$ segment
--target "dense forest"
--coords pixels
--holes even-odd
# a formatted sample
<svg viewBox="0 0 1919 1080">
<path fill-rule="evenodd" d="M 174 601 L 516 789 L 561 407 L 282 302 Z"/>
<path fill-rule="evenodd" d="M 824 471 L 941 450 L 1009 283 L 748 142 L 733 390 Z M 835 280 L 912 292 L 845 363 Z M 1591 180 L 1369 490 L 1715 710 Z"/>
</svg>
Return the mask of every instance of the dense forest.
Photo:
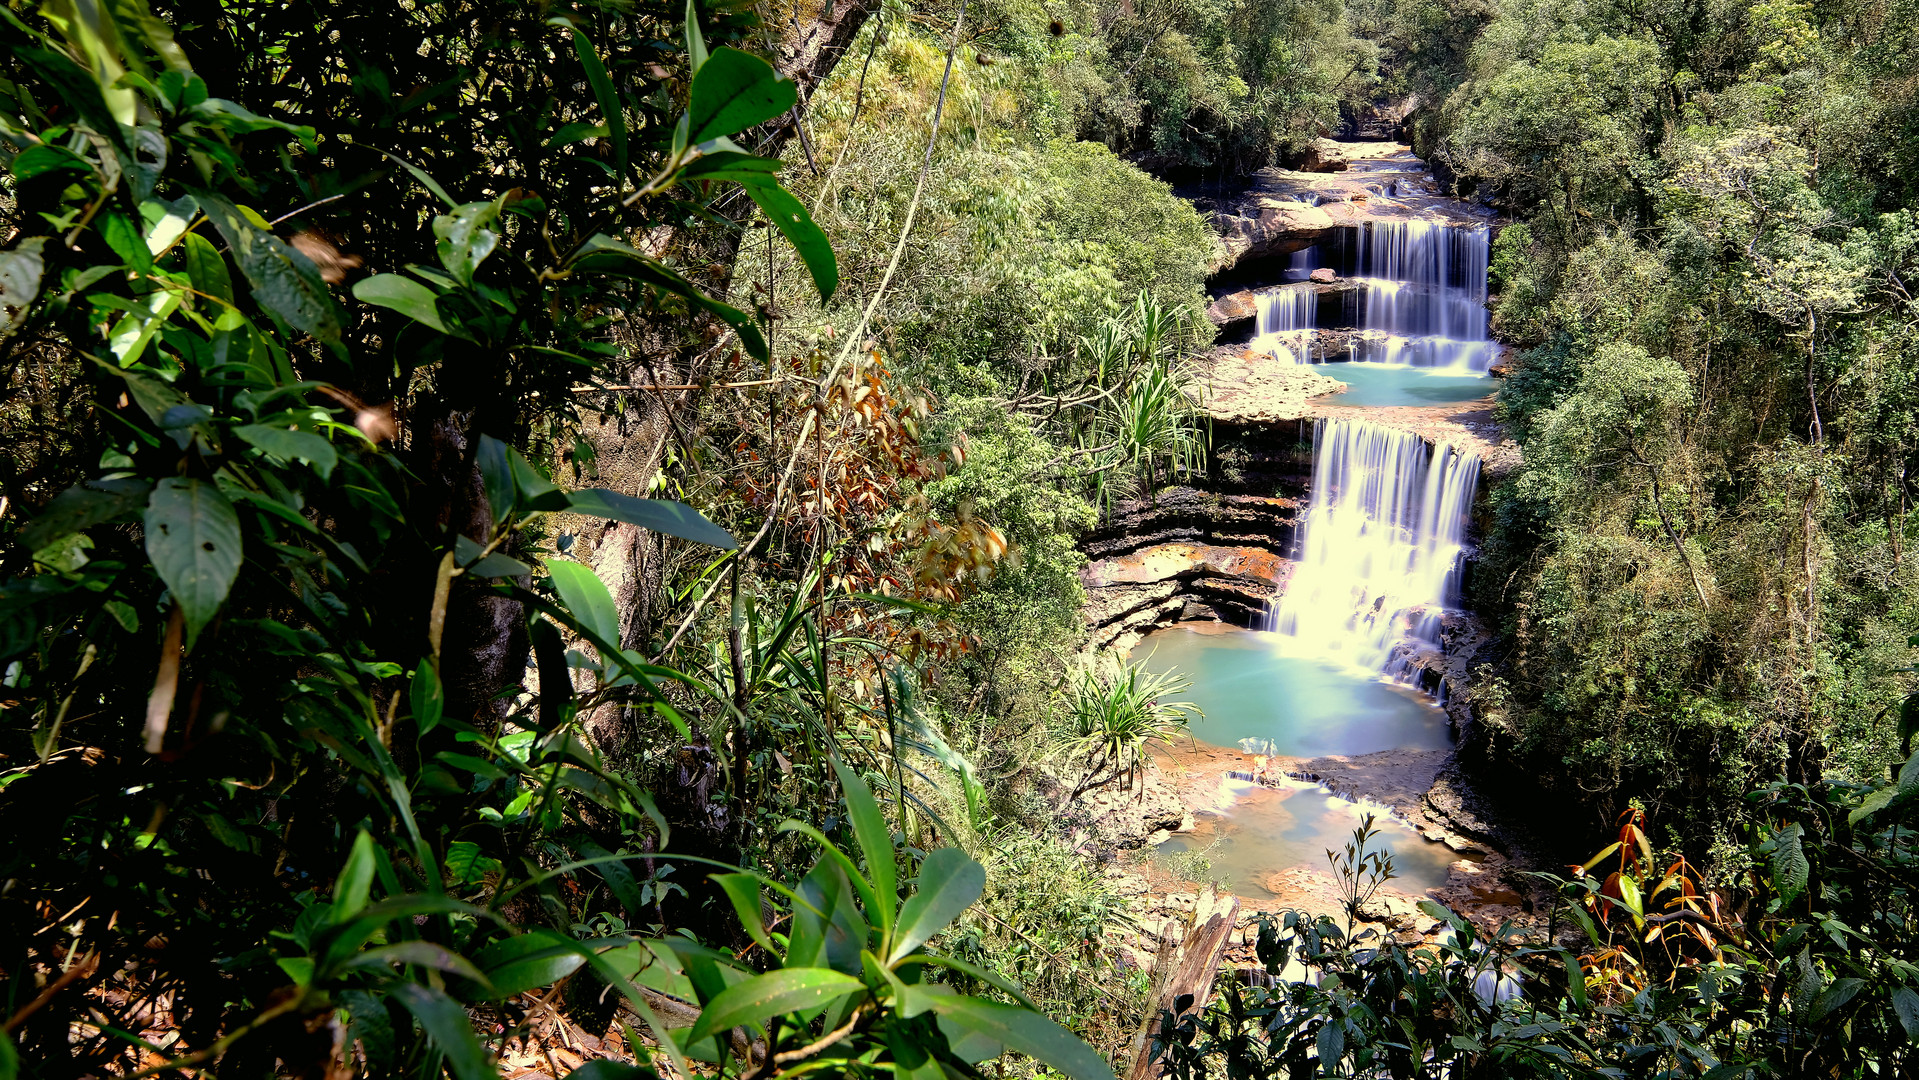
<svg viewBox="0 0 1919 1080">
<path fill-rule="evenodd" d="M 1919 10 L 1910 0 L 1119 0 L 521 3 L 516 0 L 17 0 L 0 17 L 0 673 L 0 1078 L 968 1076 L 1908 1076 L 1918 1070 L 1919 573 L 1907 553 L 1919 434 Z M 1368 913 L 1392 872 L 1366 821 L 1329 864 L 1340 903 L 1251 920 L 1252 965 L 1171 1002 L 1128 944 L 1146 920 L 1118 890 L 1096 818 L 1138 790 L 1188 724 L 1187 686 L 1088 637 L 1085 538 L 1229 469 L 1205 407 L 1214 274 L 1230 263 L 1214 202 L 1266 168 L 1315 167 L 1323 139 L 1377 128 L 1408 143 L 1449 192 L 1492 216 L 1490 327 L 1507 350 L 1493 408 L 1518 464 L 1481 494 L 1466 597 L 1486 628 L 1456 754 L 1484 798 L 1531 819 L 1543 927 L 1490 925 L 1428 899 L 1429 940 L 1395 939 Z"/>
</svg>

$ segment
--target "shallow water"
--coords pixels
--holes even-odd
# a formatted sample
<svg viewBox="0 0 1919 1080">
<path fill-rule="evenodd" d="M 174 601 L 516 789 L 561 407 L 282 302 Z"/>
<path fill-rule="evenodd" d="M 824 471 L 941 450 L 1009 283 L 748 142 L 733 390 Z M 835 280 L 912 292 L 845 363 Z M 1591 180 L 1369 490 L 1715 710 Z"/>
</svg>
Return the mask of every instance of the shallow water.
<svg viewBox="0 0 1919 1080">
<path fill-rule="evenodd" d="M 1463 373 L 1456 370 L 1365 362 L 1345 362 L 1321 366 L 1317 370 L 1348 384 L 1348 389 L 1324 400 L 1340 405 L 1371 406 L 1413 406 L 1456 403 L 1476 400 L 1492 393 L 1497 388 L 1492 376 Z"/>
<path fill-rule="evenodd" d="M 1255 900 L 1275 897 L 1267 882 L 1272 875 L 1293 865 L 1329 870 L 1327 851 L 1341 852 L 1359 823 L 1362 809 L 1312 787 L 1262 788 L 1245 783 L 1235 783 L 1237 798 L 1216 822 L 1203 819 L 1198 833 L 1172 837 L 1153 851 L 1152 859 L 1163 867 L 1186 869 L 1170 856 L 1197 849 L 1210 864 L 1209 877 L 1223 881 L 1234 894 Z M 1407 826 L 1380 813 L 1375 827 L 1380 831 L 1368 847 L 1383 846 L 1393 854 L 1395 877 L 1388 883 L 1392 889 L 1415 895 L 1444 883 L 1450 867 L 1459 857 L 1443 845 L 1427 841 Z"/>
<path fill-rule="evenodd" d="M 1444 713 L 1419 693 L 1347 668 L 1279 653 L 1280 634 L 1236 629 L 1208 633 L 1176 626 L 1146 637 L 1131 654 L 1155 672 L 1176 668 L 1192 681 L 1190 689 L 1179 697 L 1196 703 L 1207 714 L 1190 724 L 1194 738 L 1218 746 L 1289 756 L 1355 755 L 1400 748 L 1443 749 L 1452 744 Z"/>
</svg>

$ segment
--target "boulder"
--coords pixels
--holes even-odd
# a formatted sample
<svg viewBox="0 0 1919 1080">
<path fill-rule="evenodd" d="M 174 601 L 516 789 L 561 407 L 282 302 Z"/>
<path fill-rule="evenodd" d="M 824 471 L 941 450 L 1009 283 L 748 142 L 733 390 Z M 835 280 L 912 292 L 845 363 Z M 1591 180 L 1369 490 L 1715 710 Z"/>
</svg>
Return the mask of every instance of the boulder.
<svg viewBox="0 0 1919 1080">
<path fill-rule="evenodd" d="M 1319 268 L 1312 271 L 1309 279 L 1313 282 L 1323 284 L 1332 284 L 1338 280 L 1338 273 L 1331 268 Z"/>
</svg>

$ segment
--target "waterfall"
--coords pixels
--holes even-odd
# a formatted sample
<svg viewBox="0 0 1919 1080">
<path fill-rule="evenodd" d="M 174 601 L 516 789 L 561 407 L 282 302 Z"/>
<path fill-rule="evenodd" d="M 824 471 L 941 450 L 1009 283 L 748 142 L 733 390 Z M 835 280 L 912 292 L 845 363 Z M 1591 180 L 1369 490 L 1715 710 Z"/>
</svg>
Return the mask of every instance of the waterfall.
<svg viewBox="0 0 1919 1080">
<path fill-rule="evenodd" d="M 1307 516 L 1296 545 L 1296 568 L 1283 596 L 1271 613 L 1269 628 L 1287 637 L 1286 651 L 1377 671 L 1407 668 L 1404 646 L 1438 645 L 1441 611 L 1458 606 L 1465 536 L 1480 469 L 1479 456 L 1445 442 L 1434 448 L 1412 433 L 1361 420 L 1320 420 L 1316 423 L 1313 480 Z"/>
<path fill-rule="evenodd" d="M 1311 284 L 1295 284 L 1256 293 L 1257 313 L 1255 337 L 1250 346 L 1253 350 L 1266 352 L 1283 362 L 1298 364 L 1310 361 L 1310 336 L 1316 322 L 1318 298 Z"/>
<path fill-rule="evenodd" d="M 1491 364 L 1495 350 L 1488 334 L 1487 285 L 1491 231 L 1484 225 L 1462 226 L 1423 220 L 1369 222 L 1361 228 L 1353 254 L 1353 276 L 1364 282 L 1355 360 L 1483 372 Z"/>
</svg>

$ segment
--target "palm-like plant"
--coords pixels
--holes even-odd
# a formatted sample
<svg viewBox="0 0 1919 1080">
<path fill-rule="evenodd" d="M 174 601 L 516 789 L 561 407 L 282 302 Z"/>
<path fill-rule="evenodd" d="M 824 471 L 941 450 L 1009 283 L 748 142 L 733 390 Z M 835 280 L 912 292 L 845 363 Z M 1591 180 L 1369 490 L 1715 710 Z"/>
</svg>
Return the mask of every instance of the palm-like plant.
<svg viewBox="0 0 1919 1080">
<path fill-rule="evenodd" d="M 1179 472 L 1197 469 L 1204 457 L 1196 407 L 1189 391 L 1190 378 L 1183 366 L 1162 356 L 1154 358 L 1115 401 L 1112 412 L 1106 417 L 1107 438 L 1102 441 L 1115 446 L 1116 462 L 1139 474 L 1149 495 L 1156 488 L 1162 474 L 1169 479 Z"/>
<path fill-rule="evenodd" d="M 1176 671 L 1150 672 L 1140 663 L 1125 664 L 1109 663 L 1084 669 L 1071 695 L 1070 725 L 1059 749 L 1064 756 L 1081 763 L 1081 776 L 1068 800 L 1123 779 L 1130 788 L 1141 775 L 1149 753 L 1156 746 L 1167 746 L 1185 730 L 1190 719 L 1203 714 L 1191 701 L 1169 700 L 1190 688 L 1190 680 Z"/>
</svg>

